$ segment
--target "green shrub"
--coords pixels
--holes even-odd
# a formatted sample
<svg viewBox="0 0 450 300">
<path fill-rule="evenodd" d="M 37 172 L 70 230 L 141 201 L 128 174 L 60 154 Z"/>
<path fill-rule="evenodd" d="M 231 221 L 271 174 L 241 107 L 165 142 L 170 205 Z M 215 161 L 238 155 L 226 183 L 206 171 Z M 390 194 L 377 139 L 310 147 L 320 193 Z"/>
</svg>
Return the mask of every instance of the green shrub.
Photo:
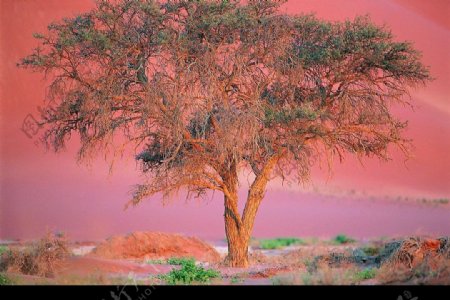
<svg viewBox="0 0 450 300">
<path fill-rule="evenodd" d="M 180 265 L 192 263 L 193 261 L 195 265 L 195 259 L 193 258 L 175 257 L 167 259 L 167 264 L 174 265 Z"/>
<path fill-rule="evenodd" d="M 375 277 L 376 273 L 376 269 L 374 268 L 367 268 L 363 270 L 356 273 L 355 275 L 356 279 L 360 281 L 363 280 L 371 279 Z"/>
<path fill-rule="evenodd" d="M 276 249 L 292 245 L 304 244 L 306 243 L 302 240 L 298 238 L 291 238 L 286 238 L 265 239 L 259 241 L 259 247 L 262 249 Z"/>
<path fill-rule="evenodd" d="M 181 259 L 171 259 L 171 264 L 181 265 L 181 269 L 175 269 L 171 270 L 168 274 L 160 275 L 159 278 L 163 280 L 168 284 L 174 285 L 175 284 L 190 284 L 194 282 L 205 283 L 209 282 L 211 278 L 216 278 L 220 276 L 220 274 L 218 271 L 211 269 L 205 269 L 201 266 L 197 266 L 194 259 L 188 259 L 185 258 Z"/>
<path fill-rule="evenodd" d="M 232 284 L 238 284 L 243 282 L 243 279 L 241 277 L 234 275 L 236 276 L 232 276 L 230 282 Z"/>
<path fill-rule="evenodd" d="M 380 248 L 372 246 L 367 246 L 360 249 L 367 255 L 370 256 L 375 256 L 379 254 L 380 254 Z"/>
<path fill-rule="evenodd" d="M 4 245 L 0 246 L 0 256 L 4 253 L 5 253 L 10 250 L 9 249 L 7 246 L 2 246 Z"/>
<path fill-rule="evenodd" d="M 146 260 L 146 263 L 149 264 L 162 264 L 177 265 L 181 265 L 185 263 L 187 263 L 191 261 L 194 261 L 194 258 L 176 257 L 171 257 L 173 258 L 163 259 L 150 259 Z"/>
<path fill-rule="evenodd" d="M 355 242 L 355 240 L 343 234 L 340 234 L 333 238 L 333 242 L 337 244 L 346 244 Z"/>
<path fill-rule="evenodd" d="M 11 281 L 5 274 L 1 273 L 0 273 L 0 286 L 3 285 L 9 285 L 13 283 Z"/>
</svg>

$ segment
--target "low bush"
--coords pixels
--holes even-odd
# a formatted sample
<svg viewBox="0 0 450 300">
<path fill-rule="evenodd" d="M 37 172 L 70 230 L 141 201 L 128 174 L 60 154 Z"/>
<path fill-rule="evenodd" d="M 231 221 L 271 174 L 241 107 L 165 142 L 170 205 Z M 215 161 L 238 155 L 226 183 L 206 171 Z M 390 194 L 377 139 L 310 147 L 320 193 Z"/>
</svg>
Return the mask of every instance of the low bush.
<svg viewBox="0 0 450 300">
<path fill-rule="evenodd" d="M 380 254 L 380 249 L 379 247 L 371 246 L 366 246 L 360 249 L 367 255 L 370 256 L 375 256 Z"/>
<path fill-rule="evenodd" d="M 23 250 L 13 249 L 5 256 L 3 258 L 5 266 L 8 271 L 17 272 L 29 275 L 34 275 L 48 277 L 53 277 L 56 269 L 69 254 L 69 250 L 67 245 L 67 241 L 63 235 L 56 235 L 48 233 L 43 238 L 27 247 Z"/>
<path fill-rule="evenodd" d="M 189 284 L 197 282 L 200 283 L 206 283 L 210 281 L 210 279 L 219 277 L 221 275 L 218 271 L 211 269 L 205 269 L 201 266 L 197 266 L 194 259 L 188 259 L 185 258 L 181 259 L 170 259 L 172 264 L 180 265 L 182 267 L 179 269 L 175 269 L 171 270 L 168 274 L 160 275 L 159 278 L 163 280 L 168 284 L 172 285 L 179 284 Z"/>
<path fill-rule="evenodd" d="M 3 285 L 11 285 L 12 283 L 11 281 L 5 274 L 1 273 L 0 274 L 0 286 Z"/>
<path fill-rule="evenodd" d="M 0 248 L 0 256 L 9 251 L 9 248 L 6 246 L 1 245 Z"/>
<path fill-rule="evenodd" d="M 174 265 L 179 265 L 188 264 L 193 261 L 195 264 L 195 259 L 193 258 L 177 257 L 173 257 L 168 259 L 167 260 L 167 264 Z"/>
<path fill-rule="evenodd" d="M 259 247 L 262 249 L 276 249 L 286 247 L 292 245 L 306 244 L 303 240 L 298 238 L 285 237 L 283 238 L 267 239 L 263 239 L 259 241 Z"/>
<path fill-rule="evenodd" d="M 361 271 L 358 271 L 355 275 L 356 280 L 360 281 L 363 280 L 371 279 L 375 277 L 377 272 L 378 271 L 374 268 L 367 268 Z"/>
<path fill-rule="evenodd" d="M 339 234 L 333 238 L 333 242 L 337 244 L 347 244 L 355 242 L 355 240 L 343 234 Z"/>
</svg>

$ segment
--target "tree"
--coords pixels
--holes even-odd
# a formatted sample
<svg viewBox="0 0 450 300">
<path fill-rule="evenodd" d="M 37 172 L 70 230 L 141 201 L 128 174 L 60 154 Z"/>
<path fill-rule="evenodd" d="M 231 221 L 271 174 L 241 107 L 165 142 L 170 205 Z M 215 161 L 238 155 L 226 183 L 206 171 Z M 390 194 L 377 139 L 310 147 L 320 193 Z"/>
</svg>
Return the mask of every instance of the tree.
<svg viewBox="0 0 450 300">
<path fill-rule="evenodd" d="M 94 10 L 49 25 L 47 34 L 35 34 L 41 45 L 18 64 L 51 75 L 49 98 L 54 104 L 41 110 L 41 125 L 46 128 L 42 141 L 56 151 L 60 151 L 75 132 L 82 142 L 77 157 L 83 160 L 105 151 L 119 154 L 132 147 L 147 179 L 135 187 L 130 204 L 134 205 L 150 195 L 161 194 L 165 199 L 181 189 L 188 190 L 188 196 L 204 196 L 209 189 L 223 192 L 225 227 L 229 251 L 227 259 L 231 266 L 248 266 L 248 245 L 256 214 L 270 179 L 278 176 L 286 180 L 306 180 L 312 165 L 320 159 L 337 156 L 342 160 L 346 154 L 387 158 L 394 145 L 407 154 L 409 141 L 401 135 L 406 123 L 396 118 L 390 111 L 392 103 L 408 103 L 404 98 L 410 87 L 426 83 L 430 78 L 428 70 L 420 61 L 420 54 L 407 42 L 396 42 L 388 29 L 373 24 L 368 17 L 358 17 L 352 21 L 338 22 L 321 21 L 312 15 L 287 16 L 278 12 L 283 1 L 232 0 L 212 1 L 189 1 L 123 0 L 116 2 L 100 0 Z M 254 174 L 242 214 L 238 209 L 238 174 L 245 167 Z"/>
</svg>

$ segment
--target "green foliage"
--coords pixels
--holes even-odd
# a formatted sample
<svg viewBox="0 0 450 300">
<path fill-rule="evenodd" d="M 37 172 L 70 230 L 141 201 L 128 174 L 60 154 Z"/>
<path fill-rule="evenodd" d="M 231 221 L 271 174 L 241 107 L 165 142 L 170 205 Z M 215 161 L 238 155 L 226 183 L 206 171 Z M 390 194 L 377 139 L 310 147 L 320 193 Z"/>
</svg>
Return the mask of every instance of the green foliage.
<svg viewBox="0 0 450 300">
<path fill-rule="evenodd" d="M 197 266 L 194 259 L 176 259 L 178 260 L 173 260 L 171 264 L 176 264 L 181 266 L 181 268 L 172 270 L 167 274 L 157 276 L 168 284 L 172 285 L 179 284 L 189 284 L 198 282 L 199 283 L 209 283 L 210 279 L 219 277 L 221 275 L 218 271 L 211 269 L 205 269 L 201 266 Z"/>
<path fill-rule="evenodd" d="M 265 120 L 266 124 L 279 123 L 284 124 L 288 124 L 296 120 L 305 120 L 312 121 L 316 119 L 318 115 L 314 111 L 303 108 L 286 109 L 276 110 L 269 108 L 265 109 Z"/>
<path fill-rule="evenodd" d="M 8 252 L 9 250 L 10 249 L 6 246 L 1 245 L 0 248 L 0 256 L 4 253 Z"/>
<path fill-rule="evenodd" d="M 11 285 L 12 283 L 12 282 L 5 274 L 1 273 L 0 274 L 0 286 L 3 285 Z"/>
<path fill-rule="evenodd" d="M 234 276 L 232 276 L 230 282 L 232 284 L 238 284 L 243 282 L 243 279 L 240 277 L 236 275 Z"/>
<path fill-rule="evenodd" d="M 129 139 L 131 143 L 147 138 L 150 150 L 159 145 L 158 153 L 142 160 L 146 171 L 155 171 L 168 165 L 169 171 L 180 165 L 172 163 L 176 159 L 185 165 L 193 159 L 200 168 L 209 161 L 187 154 L 192 152 L 191 138 L 213 157 L 266 157 L 280 150 L 288 150 L 289 158 L 298 161 L 299 174 L 306 176 L 307 160 L 315 151 L 301 144 L 306 140 L 320 141 L 333 152 L 357 152 L 361 150 L 384 157 L 386 143 L 400 143 L 398 131 L 401 127 L 390 116 L 384 101 L 377 98 L 381 93 L 386 100 L 399 98 L 407 86 L 429 80 L 428 69 L 420 63 L 419 54 L 406 42 L 395 42 L 388 29 L 374 25 L 367 16 L 344 22 L 328 22 L 309 15 L 285 16 L 279 13 L 280 1 L 148 1 L 128 0 L 115 2 L 99 1 L 94 10 L 50 24 L 47 33 L 34 35 L 41 44 L 18 64 L 45 73 L 58 74 L 51 85 L 49 95 L 63 101 L 41 120 L 47 130 L 44 139 L 56 150 L 61 149 L 76 130 L 81 138 L 80 158 L 91 156 L 103 149 L 101 142 L 121 132 L 131 133 L 129 127 L 137 129 Z M 188 129 L 193 116 L 199 113 L 212 116 L 223 135 L 242 130 L 249 133 L 228 148 L 225 137 L 205 133 L 218 130 L 209 125 L 201 135 L 184 131 L 181 147 L 174 147 L 173 135 L 178 131 Z M 182 98 L 166 92 L 173 88 L 173 79 L 178 87 L 192 87 Z M 240 71 L 230 73 L 212 53 L 225 55 L 231 69 Z M 170 104 L 173 115 L 151 110 L 161 103 Z M 358 129 L 364 124 L 379 125 L 381 134 Z M 158 127 L 157 140 L 147 134 L 149 123 Z M 187 109 L 194 99 L 213 102 L 196 105 L 193 110 Z M 168 190 L 161 184 L 156 184 L 160 188 L 148 189 L 147 194 Z M 190 76 L 176 76 L 167 82 L 174 70 Z M 234 106 L 222 111 L 224 100 Z M 240 124 L 252 125 L 251 130 L 239 128 Z M 263 99 L 241 102 L 258 95 Z M 77 110 L 68 104 L 78 100 Z M 247 82 L 244 90 L 236 82 Z M 274 124 L 281 125 L 280 133 L 276 131 Z M 73 97 L 79 91 L 84 97 Z M 137 199 L 146 193 L 137 192 Z M 206 81 L 211 88 L 203 89 Z M 226 87 L 226 91 L 219 91 L 218 87 Z M 270 74 L 272 80 L 263 79 Z M 208 111 L 201 107 L 215 108 Z M 146 73 L 150 69 L 159 71 Z"/>
<path fill-rule="evenodd" d="M 146 263 L 149 264 L 161 264 L 178 265 L 189 264 L 192 262 L 196 263 L 194 258 L 178 257 L 171 257 L 173 258 L 163 259 L 152 259 L 146 260 Z"/>
<path fill-rule="evenodd" d="M 303 262 L 308 272 L 310 272 L 310 273 L 317 269 L 317 256 L 316 256 L 311 259 L 312 258 L 307 258 L 303 260 Z"/>
<path fill-rule="evenodd" d="M 333 242 L 337 244 L 346 244 L 355 242 L 355 240 L 343 234 L 339 234 L 333 238 Z"/>
<path fill-rule="evenodd" d="M 304 285 L 311 285 L 313 284 L 313 280 L 311 279 L 313 279 L 311 273 L 307 272 L 309 273 L 302 274 L 302 281 Z"/>
<path fill-rule="evenodd" d="M 371 279 L 375 277 L 377 272 L 377 269 L 373 268 L 367 268 L 363 270 L 356 273 L 355 275 L 355 279 L 359 281 L 364 280 Z"/>
<path fill-rule="evenodd" d="M 380 253 L 380 249 L 379 247 L 371 246 L 366 246 L 361 249 L 366 255 L 373 256 L 378 255 Z"/>
<path fill-rule="evenodd" d="M 292 245 L 301 245 L 306 243 L 301 239 L 297 238 L 292 238 L 288 237 L 286 238 L 265 239 L 259 241 L 259 247 L 262 249 L 276 249 Z"/>
<path fill-rule="evenodd" d="M 385 28 L 374 25 L 367 16 L 357 17 L 353 22 L 349 21 L 342 23 L 335 23 L 319 20 L 311 15 L 298 17 L 295 19 L 296 27 L 299 33 L 299 43 L 295 46 L 296 57 L 295 62 L 299 63 L 308 68 L 323 65 L 331 65 L 343 62 L 349 57 L 360 57 L 361 59 L 358 67 L 354 69 L 355 73 L 363 73 L 373 67 L 378 68 L 395 76 L 419 77 L 424 78 L 428 76 L 427 72 L 423 72 L 423 67 L 416 60 L 418 53 L 413 49 L 411 44 L 407 42 L 396 42 L 392 41 L 392 34 Z"/>
<path fill-rule="evenodd" d="M 195 259 L 193 258 L 187 258 L 183 257 L 177 258 L 179 257 L 175 257 L 167 259 L 167 263 L 171 265 L 182 265 L 186 264 L 195 263 Z"/>
</svg>

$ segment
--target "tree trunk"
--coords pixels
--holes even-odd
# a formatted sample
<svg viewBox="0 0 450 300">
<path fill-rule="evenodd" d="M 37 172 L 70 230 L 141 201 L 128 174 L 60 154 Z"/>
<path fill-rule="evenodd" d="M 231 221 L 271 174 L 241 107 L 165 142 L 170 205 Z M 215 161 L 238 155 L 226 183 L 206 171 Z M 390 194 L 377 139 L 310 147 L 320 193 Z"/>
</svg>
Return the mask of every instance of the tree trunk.
<svg viewBox="0 0 450 300">
<path fill-rule="evenodd" d="M 225 197 L 225 230 L 227 239 L 228 247 L 228 255 L 226 259 L 227 264 L 232 267 L 248 267 L 248 245 L 249 239 L 246 235 L 246 232 L 243 227 L 239 216 L 235 216 L 233 211 L 229 204 L 230 200 Z"/>
<path fill-rule="evenodd" d="M 238 208 L 238 196 L 237 192 L 238 178 L 236 165 L 233 161 L 222 173 L 222 177 L 227 188 L 227 193 L 224 197 L 224 209 L 225 229 L 228 246 L 228 255 L 226 259 L 227 264 L 232 267 L 248 267 L 248 236 L 246 236 L 247 231 L 243 228 L 242 220 Z"/>
<path fill-rule="evenodd" d="M 225 222 L 225 229 L 228 246 L 228 255 L 226 261 L 230 267 L 248 267 L 248 246 L 258 208 L 264 196 L 267 183 L 269 180 L 269 175 L 279 158 L 280 154 L 273 156 L 269 159 L 264 167 L 257 175 L 249 190 L 247 199 L 242 218 L 241 217 L 238 210 L 238 201 L 237 188 L 238 178 L 235 164 L 231 165 L 227 172 L 223 172 L 222 177 L 227 188 L 227 192 L 224 198 L 224 202 L 225 210 L 224 214 Z"/>
</svg>

